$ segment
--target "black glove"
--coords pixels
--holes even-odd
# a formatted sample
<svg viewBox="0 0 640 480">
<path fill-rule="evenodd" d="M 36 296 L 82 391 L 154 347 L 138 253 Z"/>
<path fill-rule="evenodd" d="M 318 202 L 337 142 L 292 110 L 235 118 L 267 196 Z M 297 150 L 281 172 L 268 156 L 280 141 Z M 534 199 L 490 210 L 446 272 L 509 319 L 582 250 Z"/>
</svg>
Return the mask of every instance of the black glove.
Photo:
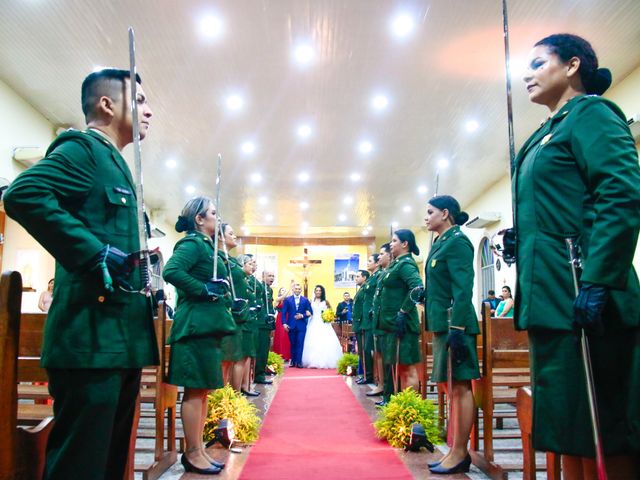
<svg viewBox="0 0 640 480">
<path fill-rule="evenodd" d="M 231 310 L 232 314 L 236 315 L 240 315 L 243 314 L 248 305 L 248 301 L 246 299 L 238 298 L 234 298 L 232 303 Z"/>
<path fill-rule="evenodd" d="M 465 345 L 464 338 L 465 334 L 464 330 L 459 329 L 450 327 L 446 343 L 447 348 L 451 349 L 452 358 L 452 362 L 456 365 L 460 365 L 467 359 L 468 355 L 468 351 Z"/>
<path fill-rule="evenodd" d="M 503 253 L 502 255 L 504 260 L 507 265 L 513 265 L 516 261 L 516 236 L 514 228 L 509 228 L 504 231 L 503 236 Z"/>
<path fill-rule="evenodd" d="M 265 320 L 266 325 L 273 329 L 275 326 L 276 320 L 276 316 L 273 314 L 270 313 L 266 315 Z"/>
<path fill-rule="evenodd" d="M 120 286 L 129 290 L 134 290 L 127 280 L 134 266 L 134 258 L 129 254 L 124 253 L 118 249 L 107 244 L 89 261 L 88 266 L 90 271 L 101 271 L 104 288 L 110 292 L 114 292 L 116 286 Z"/>
<path fill-rule="evenodd" d="M 609 297 L 609 292 L 606 287 L 592 284 L 583 284 L 574 303 L 574 317 L 573 326 L 575 330 L 584 329 L 587 334 L 602 335 L 604 332 L 604 326 L 602 320 L 602 314 L 607 301 Z"/>
<path fill-rule="evenodd" d="M 229 288 L 229 284 L 226 280 L 222 279 L 211 279 L 206 282 L 201 295 L 201 298 L 205 300 L 214 302 L 227 293 Z"/>
<path fill-rule="evenodd" d="M 407 329 L 407 324 L 409 317 L 406 312 L 398 311 L 396 318 L 396 336 L 401 339 L 403 338 L 406 333 Z"/>
<path fill-rule="evenodd" d="M 425 289 L 423 286 L 419 286 L 414 288 L 410 291 L 410 298 L 414 303 L 419 304 L 424 304 L 425 298 Z"/>
</svg>

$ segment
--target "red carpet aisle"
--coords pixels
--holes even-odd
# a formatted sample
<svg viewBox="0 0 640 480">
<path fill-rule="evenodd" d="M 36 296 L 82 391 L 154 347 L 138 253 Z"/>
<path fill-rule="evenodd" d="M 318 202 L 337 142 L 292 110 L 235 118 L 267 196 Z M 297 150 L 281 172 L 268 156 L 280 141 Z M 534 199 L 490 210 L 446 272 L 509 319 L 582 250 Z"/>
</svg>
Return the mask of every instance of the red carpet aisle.
<svg viewBox="0 0 640 480">
<path fill-rule="evenodd" d="M 265 419 L 257 444 L 251 448 L 247 462 L 240 476 L 240 480 L 287 480 L 309 480 L 412 479 L 411 474 L 388 444 L 377 439 L 369 418 L 340 376 L 336 375 L 335 370 L 296 369 L 288 368 Z"/>
</svg>

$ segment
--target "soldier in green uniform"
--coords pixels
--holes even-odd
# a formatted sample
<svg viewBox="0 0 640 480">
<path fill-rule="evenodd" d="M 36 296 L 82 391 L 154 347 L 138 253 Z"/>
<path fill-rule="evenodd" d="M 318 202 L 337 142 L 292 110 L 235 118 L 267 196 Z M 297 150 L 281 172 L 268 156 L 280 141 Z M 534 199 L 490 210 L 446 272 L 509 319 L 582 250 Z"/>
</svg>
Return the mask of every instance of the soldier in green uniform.
<svg viewBox="0 0 640 480">
<path fill-rule="evenodd" d="M 575 339 L 583 328 L 589 338 L 603 448 L 610 478 L 639 478 L 640 435 L 640 288 L 632 262 L 640 228 L 640 174 L 637 151 L 624 114 L 614 103 L 599 97 L 611 83 L 610 71 L 598 68 L 597 56 L 587 41 L 574 35 L 560 34 L 541 39 L 532 51 L 525 80 L 530 101 L 549 108 L 550 118 L 525 142 L 516 159 L 513 180 L 517 266 L 515 309 L 516 328 L 528 330 L 532 361 L 533 415 L 533 444 L 536 449 L 563 453 L 563 474 L 568 478 L 595 478 L 594 448 L 581 355 Z M 573 238 L 581 251 L 582 264 L 577 300 L 567 256 L 566 238 Z M 551 301 L 548 293 L 549 285 L 554 289 Z"/>
<path fill-rule="evenodd" d="M 225 266 L 221 258 L 217 257 L 217 278 L 213 279 L 214 257 L 215 251 L 213 241 L 217 225 L 216 210 L 210 199 L 205 197 L 197 197 L 188 201 L 181 213 L 175 227 L 177 232 L 187 232 L 184 238 L 178 241 L 163 271 L 163 278 L 177 288 L 178 300 L 174 321 L 168 341 L 171 346 L 168 383 L 184 387 L 181 408 L 181 417 L 185 435 L 186 449 L 181 459 L 186 471 L 202 474 L 217 474 L 225 465 L 212 460 L 207 454 L 202 443 L 204 426 L 207 415 L 207 396 L 210 390 L 220 388 L 224 385 L 221 371 L 222 354 L 220 346 L 222 337 L 235 332 L 237 328 L 230 311 L 231 297 Z"/>
<path fill-rule="evenodd" d="M 364 347 L 365 349 L 364 334 L 362 328 L 364 299 L 365 295 L 363 289 L 365 283 L 369 276 L 369 272 L 365 270 L 360 270 L 356 273 L 355 282 L 358 289 L 353 300 L 352 315 L 352 330 L 356 337 L 357 348 L 359 359 L 359 367 L 363 373 L 362 377 L 358 378 L 356 381 L 357 384 L 361 384 L 365 383 L 365 372 L 371 374 L 366 371 L 364 361 Z"/>
<path fill-rule="evenodd" d="M 258 321 L 257 319 L 259 307 L 257 300 L 256 280 L 253 274 L 255 270 L 253 256 L 246 254 L 238 255 L 237 261 L 242 267 L 242 271 L 244 275 L 242 282 L 236 283 L 236 295 L 240 298 L 246 299 L 248 306 L 248 319 L 242 326 L 242 346 L 243 366 L 241 390 L 243 395 L 251 397 L 259 396 L 261 393 L 254 390 L 252 384 L 252 366 L 254 363 L 256 355 L 256 349 Z"/>
<path fill-rule="evenodd" d="M 382 355 L 382 350 L 385 331 L 379 327 L 380 309 L 380 302 L 382 286 L 382 278 L 392 259 L 389 243 L 385 243 L 380 248 L 378 260 L 378 264 L 379 268 L 374 276 L 375 288 L 371 309 L 371 326 L 373 335 L 374 349 L 374 361 L 380 376 L 378 388 L 368 393 L 367 396 L 374 396 L 383 395 L 383 399 L 375 404 L 382 407 L 389 399 L 394 389 L 390 365 L 384 365 Z"/>
<path fill-rule="evenodd" d="M 248 320 L 249 313 L 248 306 L 241 300 L 234 299 L 234 304 L 238 308 L 232 308 L 233 319 L 239 327 L 235 333 L 224 337 L 221 344 L 223 358 L 222 363 L 223 379 L 225 384 L 230 384 L 237 392 L 241 391 L 244 360 L 242 347 L 243 337 L 243 326 Z M 246 277 L 241 267 L 234 257 L 228 256 L 228 251 L 237 246 L 237 238 L 232 227 L 228 224 L 222 222 L 218 238 L 220 243 L 219 254 L 223 259 L 229 278 L 237 292 L 237 288 L 247 288 L 242 286 L 246 281 Z"/>
<path fill-rule="evenodd" d="M 373 384 L 375 380 L 374 375 L 374 368 L 373 353 L 375 348 L 373 336 L 372 321 L 372 315 L 371 310 L 376 288 L 377 278 L 379 270 L 378 262 L 379 254 L 376 253 L 369 256 L 367 262 L 367 269 L 369 276 L 362 287 L 364 296 L 362 309 L 363 309 L 361 328 L 364 341 L 363 350 L 363 359 L 366 375 L 363 379 L 363 384 Z"/>
<path fill-rule="evenodd" d="M 271 286 L 274 283 L 275 277 L 273 272 L 266 270 L 262 273 L 263 279 L 261 286 L 262 307 L 258 321 L 258 333 L 255 372 L 255 384 L 272 384 L 272 381 L 265 378 L 265 373 L 271 342 L 271 337 L 275 327 L 275 311 L 273 305 L 273 290 Z"/>
<path fill-rule="evenodd" d="M 472 242 L 459 229 L 468 219 L 468 215 L 462 211 L 456 199 L 446 194 L 430 198 L 425 219 L 428 230 L 439 234 L 430 251 L 425 266 L 426 329 L 433 332 L 433 366 L 431 380 L 441 384 L 441 388 L 448 388 L 448 353 L 450 349 L 452 369 L 452 392 L 448 392 L 454 414 L 452 425 L 453 431 L 453 446 L 441 461 L 428 465 L 432 473 L 449 474 L 468 471 L 471 461 L 467 447 L 475 412 L 475 405 L 470 381 L 480 377 L 476 346 L 476 336 L 479 332 L 477 317 L 472 304 L 474 273 L 473 262 L 474 254 Z"/>
<path fill-rule="evenodd" d="M 138 121 L 141 139 L 146 136 L 152 114 L 137 76 L 138 118 L 133 120 L 129 106 L 130 75 L 128 70 L 105 69 L 88 75 L 82 85 L 82 107 L 88 126 L 86 131 L 67 131 L 58 136 L 50 146 L 44 159 L 18 176 L 3 196 L 5 211 L 28 231 L 56 260 L 55 293 L 45 327 L 41 364 L 47 369 L 50 392 L 54 399 L 54 426 L 48 440 L 45 479 L 111 479 L 123 477 L 140 381 L 141 368 L 158 362 L 150 299 L 138 292 L 143 286 L 139 271 L 130 263 L 128 254 L 140 249 L 137 227 L 136 188 L 129 169 L 120 152 L 132 139 L 132 121 Z"/>
<path fill-rule="evenodd" d="M 412 255 L 419 255 L 419 248 L 417 247 L 414 234 L 410 230 L 401 229 L 394 232 L 390 245 L 393 260 L 382 277 L 379 325 L 381 329 L 385 331 L 385 335 L 382 353 L 384 364 L 397 368 L 396 375 L 399 389 L 410 387 L 419 390 L 419 382 L 417 366 L 420 361 L 419 339 L 420 331 L 420 325 L 416 303 L 418 299 L 415 295 L 415 291 L 423 292 L 423 284 L 418 267 Z"/>
</svg>

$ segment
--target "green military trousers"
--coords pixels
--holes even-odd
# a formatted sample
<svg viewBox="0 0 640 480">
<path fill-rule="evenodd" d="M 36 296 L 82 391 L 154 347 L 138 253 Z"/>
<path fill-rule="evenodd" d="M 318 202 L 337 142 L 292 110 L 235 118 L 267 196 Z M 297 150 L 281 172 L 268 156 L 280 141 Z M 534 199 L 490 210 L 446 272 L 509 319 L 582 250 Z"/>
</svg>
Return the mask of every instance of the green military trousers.
<svg viewBox="0 0 640 480">
<path fill-rule="evenodd" d="M 255 365 L 255 381 L 262 382 L 265 380 L 265 371 L 267 364 L 268 355 L 270 347 L 271 335 L 271 330 L 263 329 L 258 329 L 257 340 L 256 364 Z"/>
</svg>

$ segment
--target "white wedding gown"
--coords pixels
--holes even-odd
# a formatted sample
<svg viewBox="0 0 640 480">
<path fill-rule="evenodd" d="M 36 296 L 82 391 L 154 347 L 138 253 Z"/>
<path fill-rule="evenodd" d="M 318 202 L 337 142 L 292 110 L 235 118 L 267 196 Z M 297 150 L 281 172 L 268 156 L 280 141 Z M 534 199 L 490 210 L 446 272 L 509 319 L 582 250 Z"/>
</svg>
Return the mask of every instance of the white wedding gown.
<svg viewBox="0 0 640 480">
<path fill-rule="evenodd" d="M 343 354 L 341 345 L 335 332 L 331 324 L 323 321 L 321 317 L 322 312 L 328 308 L 325 301 L 317 301 L 315 300 L 311 302 L 313 315 L 308 324 L 304 344 L 302 356 L 302 363 L 303 367 L 328 369 L 337 367 L 337 363 Z"/>
</svg>

